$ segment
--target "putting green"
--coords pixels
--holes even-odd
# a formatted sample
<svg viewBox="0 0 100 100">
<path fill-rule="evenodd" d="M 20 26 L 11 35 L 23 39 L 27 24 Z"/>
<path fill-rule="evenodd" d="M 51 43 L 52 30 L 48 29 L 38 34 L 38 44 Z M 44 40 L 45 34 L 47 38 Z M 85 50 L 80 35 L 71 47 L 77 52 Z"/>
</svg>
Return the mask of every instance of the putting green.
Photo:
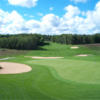
<svg viewBox="0 0 100 100">
<path fill-rule="evenodd" d="M 54 60 L 37 60 L 31 61 L 35 64 L 42 65 L 46 66 L 52 71 L 55 76 L 59 76 L 59 78 L 63 80 L 67 80 L 68 82 L 68 80 L 82 83 L 95 84 L 99 84 L 100 82 L 100 64 L 99 62 L 83 61 L 77 60 L 73 60 L 59 59 L 60 60 L 56 59 Z"/>
</svg>

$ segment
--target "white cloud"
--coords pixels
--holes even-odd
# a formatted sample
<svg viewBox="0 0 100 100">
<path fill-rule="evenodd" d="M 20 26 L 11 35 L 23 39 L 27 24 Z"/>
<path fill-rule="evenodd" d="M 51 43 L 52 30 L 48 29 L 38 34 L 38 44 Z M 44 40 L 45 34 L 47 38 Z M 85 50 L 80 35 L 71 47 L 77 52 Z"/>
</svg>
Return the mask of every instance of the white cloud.
<svg viewBox="0 0 100 100">
<path fill-rule="evenodd" d="M 28 33 L 35 33 L 39 32 L 40 26 L 40 22 L 35 20 L 30 20 L 26 22 L 25 25 L 28 30 Z"/>
<path fill-rule="evenodd" d="M 68 5 L 70 6 L 68 6 L 65 8 L 67 12 L 66 13 L 62 18 L 62 23 L 60 27 L 61 29 L 61 27 L 64 28 L 65 27 L 64 31 L 65 30 L 66 31 L 64 33 L 68 32 L 69 33 L 75 33 L 86 34 L 90 34 L 96 32 L 93 30 L 98 30 L 96 29 L 98 24 L 95 24 L 97 23 L 93 21 L 94 19 L 97 20 L 95 15 L 94 17 L 92 16 L 96 13 L 99 14 L 98 9 L 100 8 L 94 8 L 96 9 L 92 11 L 84 12 L 85 19 L 83 16 L 82 18 L 83 12 L 84 11 L 80 11 L 79 8 L 78 8 L 74 6 Z M 97 14 L 98 18 L 98 23 L 99 21 L 100 23 L 99 19 L 100 21 L 100 18 Z"/>
<path fill-rule="evenodd" d="M 29 7 L 35 7 L 37 5 L 37 1 L 39 0 L 8 0 L 9 4 L 19 6 L 31 8 Z"/>
<path fill-rule="evenodd" d="M 55 9 L 52 7 L 50 7 L 49 10 L 52 11 Z"/>
<path fill-rule="evenodd" d="M 48 14 L 44 16 L 41 20 L 41 30 L 40 28 L 41 32 L 41 33 L 52 34 L 56 34 L 56 31 L 60 23 L 60 18 L 57 16 L 53 14 Z"/>
<path fill-rule="evenodd" d="M 57 27 L 59 24 L 59 20 L 60 20 L 58 16 L 56 16 L 53 14 L 49 14 L 47 15 L 42 18 L 42 23 L 47 25 L 48 26 L 49 25 L 50 27 L 50 25 L 54 27 Z"/>
<path fill-rule="evenodd" d="M 0 22 L 2 23 L 0 26 L 0 33 L 16 33 L 17 31 L 17 33 L 21 32 L 23 27 L 24 27 L 24 20 L 22 16 L 15 11 L 10 12 L 12 13 L 5 12 L 2 10 L 0 10 L 0 20 L 1 18 Z M 2 14 L 2 15 L 1 16 L 1 14 Z"/>
<path fill-rule="evenodd" d="M 54 34 L 71 33 L 87 34 L 91 34 L 96 32 L 100 32 L 100 2 L 98 2 L 95 7 L 94 10 L 85 12 L 81 11 L 78 7 L 70 5 L 66 7 L 65 6 L 66 13 L 61 17 L 58 16 L 52 13 L 53 14 L 48 14 L 42 17 L 40 21 L 34 20 L 34 19 L 26 21 L 18 12 L 14 11 L 13 11 L 10 13 L 6 12 L 2 10 L 0 10 L 0 33 L 24 33 L 22 32 L 31 33 L 35 33 L 50 34 Z M 84 14 L 84 18 L 83 16 Z"/>
<path fill-rule="evenodd" d="M 72 17 L 80 14 L 81 12 L 78 7 L 70 5 L 66 7 L 65 8 L 66 12 L 67 11 L 65 15 L 63 16 L 66 17 L 67 19 L 70 18 L 71 20 Z"/>
<path fill-rule="evenodd" d="M 69 0 L 74 2 L 77 3 L 86 3 L 88 1 L 86 0 Z"/>
</svg>

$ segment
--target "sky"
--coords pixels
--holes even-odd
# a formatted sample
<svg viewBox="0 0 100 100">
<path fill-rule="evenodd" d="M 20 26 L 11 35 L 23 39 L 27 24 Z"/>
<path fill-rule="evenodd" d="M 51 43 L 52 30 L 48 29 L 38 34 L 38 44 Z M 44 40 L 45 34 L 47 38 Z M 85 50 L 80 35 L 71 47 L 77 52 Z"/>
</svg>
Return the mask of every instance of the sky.
<svg viewBox="0 0 100 100">
<path fill-rule="evenodd" d="M 71 34 L 89 34 L 100 33 L 100 0 L 0 0 L 0 34 L 11 34 L 30 33 L 38 33 L 50 35 Z"/>
</svg>

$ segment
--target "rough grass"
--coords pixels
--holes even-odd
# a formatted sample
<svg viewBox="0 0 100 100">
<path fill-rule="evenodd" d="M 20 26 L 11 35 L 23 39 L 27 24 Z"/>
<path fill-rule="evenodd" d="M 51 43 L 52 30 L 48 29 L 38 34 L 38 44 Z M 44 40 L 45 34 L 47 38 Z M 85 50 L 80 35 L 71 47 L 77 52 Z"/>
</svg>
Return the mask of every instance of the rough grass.
<svg viewBox="0 0 100 100">
<path fill-rule="evenodd" d="M 0 49 L 0 59 L 2 55 L 3 56 L 11 56 L 23 54 L 27 53 L 27 51 L 23 50 L 16 50 L 4 49 Z"/>
<path fill-rule="evenodd" d="M 29 53 L 25 55 L 16 56 L 16 59 L 10 59 L 6 61 L 11 62 L 17 62 L 27 64 L 31 66 L 33 70 L 30 72 L 22 74 L 12 75 L 0 75 L 0 100 L 100 100 L 100 86 L 99 82 L 100 82 L 99 78 L 100 74 L 99 75 L 100 70 L 99 66 L 100 56 L 100 49 L 98 50 L 97 48 L 93 49 L 89 47 L 80 46 L 80 48 L 75 50 L 70 49 L 71 45 L 65 46 L 67 45 L 53 44 L 49 45 L 51 46 L 46 46 L 43 48 L 47 50 L 29 51 Z M 63 56 L 66 58 L 62 59 L 52 59 L 46 60 L 48 59 L 38 60 L 30 58 L 26 58 L 23 56 Z M 92 54 L 91 56 L 85 57 L 80 57 L 74 56 L 78 54 Z M 78 66 L 75 64 L 79 63 L 79 65 Z"/>
</svg>

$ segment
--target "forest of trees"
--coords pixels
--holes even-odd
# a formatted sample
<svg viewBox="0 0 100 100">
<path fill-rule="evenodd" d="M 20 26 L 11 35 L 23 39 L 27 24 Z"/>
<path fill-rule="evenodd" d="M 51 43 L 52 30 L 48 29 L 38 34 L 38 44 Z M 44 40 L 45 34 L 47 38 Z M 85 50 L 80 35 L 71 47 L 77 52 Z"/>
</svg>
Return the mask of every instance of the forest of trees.
<svg viewBox="0 0 100 100">
<path fill-rule="evenodd" d="M 42 36 L 41 38 L 41 35 L 32 34 L 34 35 L 30 34 L 30 35 L 23 34 L 19 35 L 0 35 L 0 48 L 16 49 L 28 50 L 37 49 L 41 46 L 44 45 L 44 41 Z"/>
<path fill-rule="evenodd" d="M 100 34 L 98 33 L 99 34 L 89 35 L 84 35 L 70 34 L 54 35 L 46 35 L 32 34 L 28 34 L 12 35 L 0 35 L 0 48 L 16 49 L 21 50 L 19 49 L 26 50 L 30 50 L 37 49 L 41 46 L 45 45 L 46 44 L 45 41 L 52 42 L 54 42 L 64 44 L 89 44 L 96 43 L 100 43 Z"/>
<path fill-rule="evenodd" d="M 68 34 L 56 35 L 50 36 L 44 35 L 44 40 L 49 41 L 50 41 L 63 44 L 89 44 L 96 43 L 100 43 L 100 34 L 98 33 L 99 34 L 89 35 L 82 35 L 72 34 Z"/>
</svg>

